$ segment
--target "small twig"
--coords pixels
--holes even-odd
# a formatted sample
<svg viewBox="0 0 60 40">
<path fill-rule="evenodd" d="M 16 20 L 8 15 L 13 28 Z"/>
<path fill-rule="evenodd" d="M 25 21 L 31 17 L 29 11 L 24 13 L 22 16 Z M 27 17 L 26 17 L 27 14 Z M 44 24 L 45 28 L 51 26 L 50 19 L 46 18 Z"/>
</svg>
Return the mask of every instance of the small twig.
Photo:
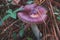
<svg viewBox="0 0 60 40">
<path fill-rule="evenodd" d="M 45 40 L 45 38 L 50 37 L 54 37 L 54 35 L 49 34 L 45 35 L 42 39 L 43 40 Z"/>
<path fill-rule="evenodd" d="M 54 13 L 53 8 L 50 0 L 46 0 L 48 4 L 48 7 L 50 12 L 50 16 L 51 16 L 51 22 L 53 26 L 52 27 L 54 28 L 54 32 L 55 32 L 54 34 L 55 34 L 56 37 L 56 40 L 58 40 L 57 33 L 59 34 L 60 32 L 59 32 L 59 29 L 56 21 L 56 22 L 55 15 L 53 14 Z M 56 29 L 57 29 L 57 33 L 56 33 Z M 54 27 L 54 26 L 56 26 Z M 56 27 L 56 29 L 55 28 Z"/>
<path fill-rule="evenodd" d="M 7 32 L 4 36 L 4 38 L 3 36 L 0 40 L 5 40 L 9 37 L 7 36 L 8 34 Z"/>
<path fill-rule="evenodd" d="M 56 21 L 55 16 L 53 13 L 53 9 L 51 3 L 50 5 L 51 9 L 51 13 L 52 13 L 54 19 L 54 23 L 56 27 L 56 29 L 60 37 L 60 31 L 58 27 L 58 25 Z"/>
<path fill-rule="evenodd" d="M 56 7 L 60 7 L 60 3 L 52 0 L 52 2 L 51 0 L 52 4 L 58 6 Z"/>
<path fill-rule="evenodd" d="M 17 20 L 15 21 L 3 30 L 1 33 L 2 34 L 14 24 L 20 20 Z"/>
</svg>

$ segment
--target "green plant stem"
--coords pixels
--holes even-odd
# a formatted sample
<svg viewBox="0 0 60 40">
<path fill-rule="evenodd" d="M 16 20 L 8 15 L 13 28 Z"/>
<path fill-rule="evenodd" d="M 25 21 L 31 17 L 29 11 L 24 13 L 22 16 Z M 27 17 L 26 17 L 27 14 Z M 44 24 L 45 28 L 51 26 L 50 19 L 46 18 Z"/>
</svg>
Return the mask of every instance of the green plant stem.
<svg viewBox="0 0 60 40">
<path fill-rule="evenodd" d="M 16 12 L 24 10 L 23 6 L 19 7 L 21 8 L 15 10 L 14 12 L 16 13 Z"/>
<path fill-rule="evenodd" d="M 10 16 L 10 14 L 9 14 L 5 16 L 4 16 L 2 20 L 3 21 L 7 20 Z"/>
</svg>

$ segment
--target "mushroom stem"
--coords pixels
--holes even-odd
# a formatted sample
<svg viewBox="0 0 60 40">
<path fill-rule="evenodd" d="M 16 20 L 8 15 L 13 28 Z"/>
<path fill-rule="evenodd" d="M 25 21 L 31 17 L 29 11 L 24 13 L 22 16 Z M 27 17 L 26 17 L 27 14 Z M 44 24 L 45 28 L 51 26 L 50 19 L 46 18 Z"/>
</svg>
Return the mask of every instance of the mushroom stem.
<svg viewBox="0 0 60 40">
<path fill-rule="evenodd" d="M 36 24 L 31 24 L 31 28 L 34 34 L 37 39 L 37 40 L 41 40 L 42 34 L 39 30 Z"/>
</svg>

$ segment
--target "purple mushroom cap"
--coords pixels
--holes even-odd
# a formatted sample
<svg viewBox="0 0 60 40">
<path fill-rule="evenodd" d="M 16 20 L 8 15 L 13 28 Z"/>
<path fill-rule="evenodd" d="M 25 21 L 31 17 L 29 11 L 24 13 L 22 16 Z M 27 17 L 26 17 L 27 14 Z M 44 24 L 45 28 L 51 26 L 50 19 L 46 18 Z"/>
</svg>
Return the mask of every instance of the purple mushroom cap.
<svg viewBox="0 0 60 40">
<path fill-rule="evenodd" d="M 40 6 L 38 6 L 34 8 L 34 9 L 27 13 L 23 11 L 24 12 L 18 12 L 18 18 L 24 22 L 27 23 L 37 23 L 35 24 L 40 23 L 40 24 L 45 22 L 43 21 L 46 21 L 47 17 L 47 13 L 46 15 L 47 11 L 44 7 Z M 33 10 L 34 10 L 34 11 L 33 12 Z M 35 14 L 35 12 L 36 12 L 36 13 Z"/>
<path fill-rule="evenodd" d="M 28 12 L 35 8 L 37 5 L 35 4 L 28 4 L 30 5 L 25 5 L 24 10 Z"/>
</svg>

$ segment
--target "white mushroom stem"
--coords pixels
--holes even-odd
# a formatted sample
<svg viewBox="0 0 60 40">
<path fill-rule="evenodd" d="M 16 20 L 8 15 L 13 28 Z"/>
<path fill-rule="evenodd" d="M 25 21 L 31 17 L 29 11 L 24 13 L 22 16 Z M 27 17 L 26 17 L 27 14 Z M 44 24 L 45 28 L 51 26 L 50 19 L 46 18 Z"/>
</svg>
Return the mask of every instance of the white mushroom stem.
<svg viewBox="0 0 60 40">
<path fill-rule="evenodd" d="M 34 34 L 37 39 L 37 40 L 41 40 L 42 34 L 39 30 L 36 24 L 31 24 L 31 28 Z"/>
</svg>

